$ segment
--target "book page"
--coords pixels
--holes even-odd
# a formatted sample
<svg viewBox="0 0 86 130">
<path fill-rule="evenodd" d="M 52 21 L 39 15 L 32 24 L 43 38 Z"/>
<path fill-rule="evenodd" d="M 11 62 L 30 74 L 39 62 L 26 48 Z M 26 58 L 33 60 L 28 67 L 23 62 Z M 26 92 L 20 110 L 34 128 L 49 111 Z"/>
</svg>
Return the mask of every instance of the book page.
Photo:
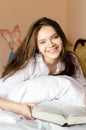
<svg viewBox="0 0 86 130">
<path fill-rule="evenodd" d="M 49 101 L 39 104 L 38 106 L 40 110 L 41 108 L 41 112 L 42 111 L 50 113 L 57 114 L 61 115 L 65 117 L 67 116 L 65 112 L 64 114 L 64 109 L 66 109 L 63 103 L 58 101 L 58 102 L 54 100 L 55 101 L 51 101 L 47 102 Z"/>
<path fill-rule="evenodd" d="M 39 119 L 50 122 L 55 123 L 61 125 L 63 125 L 65 121 L 65 118 L 63 114 L 62 116 L 62 111 L 61 113 L 59 109 L 58 112 L 55 107 L 51 106 L 51 107 L 47 105 L 49 104 L 44 105 L 44 104 L 41 105 L 39 105 L 39 107 L 32 110 L 32 116 L 38 119 Z"/>
<path fill-rule="evenodd" d="M 81 119 L 81 117 L 85 116 L 84 117 L 86 123 L 86 112 L 85 108 L 80 107 L 72 106 L 68 104 L 64 104 L 63 102 L 57 101 L 53 100 L 55 101 L 51 101 L 39 104 L 39 106 L 35 112 L 33 113 L 33 117 L 34 116 L 39 119 L 41 119 L 55 123 L 62 125 L 67 123 L 70 124 L 77 124 L 77 120 L 80 124 L 81 120 L 83 122 Z M 79 119 L 76 118 L 79 117 Z"/>
<path fill-rule="evenodd" d="M 80 115 L 78 116 L 82 115 L 80 116 L 85 115 L 86 115 L 86 108 L 84 107 L 73 106 L 69 104 L 65 104 L 65 103 L 59 100 L 53 100 L 55 101 L 50 101 L 42 103 L 38 105 L 39 107 L 43 108 L 44 111 L 51 113 L 63 115 L 66 119 L 67 118 L 70 116 L 75 116 Z"/>
</svg>

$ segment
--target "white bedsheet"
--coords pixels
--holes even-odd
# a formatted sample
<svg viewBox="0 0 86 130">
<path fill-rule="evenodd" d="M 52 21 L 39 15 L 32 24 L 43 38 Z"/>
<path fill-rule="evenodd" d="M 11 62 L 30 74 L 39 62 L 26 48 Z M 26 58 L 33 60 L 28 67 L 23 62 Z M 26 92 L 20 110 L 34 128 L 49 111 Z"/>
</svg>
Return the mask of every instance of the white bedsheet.
<svg viewBox="0 0 86 130">
<path fill-rule="evenodd" d="M 11 124 L 0 122 L 0 130 L 86 130 L 86 125 L 78 125 L 67 127 L 61 127 L 61 126 L 49 123 L 47 123 L 39 121 L 34 121 L 36 122 L 31 121 L 21 120 L 21 121 L 14 124 Z"/>
<path fill-rule="evenodd" d="M 0 130 L 86 130 L 86 126 L 85 124 L 83 125 L 78 125 L 66 127 L 64 127 L 51 123 L 46 122 L 39 120 L 34 120 L 34 121 L 23 119 L 25 118 L 20 118 L 22 117 L 18 115 L 13 113 L 1 110 L 0 111 Z M 50 97 L 54 94 L 56 94 L 56 89 L 54 86 L 53 90 L 54 90 L 53 92 L 55 91 L 55 93 L 51 93 L 52 91 L 50 91 L 50 90 L 52 89 L 50 89 L 45 92 L 51 92 L 47 94 L 50 94 Z M 65 82 L 65 86 L 66 85 L 68 85 L 67 83 L 70 85 L 70 82 Z M 60 92 L 61 96 L 63 94 L 64 97 L 65 95 L 66 90 L 65 92 L 64 90 L 64 93 L 61 94 Z M 44 101 L 44 100 L 43 96 L 42 99 L 38 99 L 41 100 L 38 102 L 43 101 Z M 75 93 L 76 97 L 77 98 L 81 98 L 79 97 L 78 97 L 77 93 Z M 55 82 L 53 80 L 53 82 L 51 85 L 52 88 L 52 85 L 55 85 L 53 84 Z M 64 79 L 63 82 L 61 81 L 63 84 L 63 88 L 64 86 Z M 15 93 L 11 94 L 13 95 L 10 95 L 10 97 L 14 95 L 13 94 L 15 95 Z M 82 100 L 80 103 L 79 101 L 79 106 L 81 102 L 82 105 Z M 69 91 L 71 89 L 67 89 L 69 93 Z M 55 99 L 57 95 L 55 95 L 54 97 Z M 49 98 L 48 96 L 49 99 L 48 100 L 52 99 L 53 98 Z M 82 92 L 78 93 L 81 94 L 82 94 Z M 57 100 L 57 102 L 59 101 L 61 100 Z M 13 99 L 16 100 L 16 99 L 17 98 Z M 56 101 L 55 104 L 56 106 Z M 49 85 L 48 83 L 47 85 Z M 74 103 L 76 103 L 75 101 Z M 35 97 L 34 98 L 35 100 Z"/>
</svg>

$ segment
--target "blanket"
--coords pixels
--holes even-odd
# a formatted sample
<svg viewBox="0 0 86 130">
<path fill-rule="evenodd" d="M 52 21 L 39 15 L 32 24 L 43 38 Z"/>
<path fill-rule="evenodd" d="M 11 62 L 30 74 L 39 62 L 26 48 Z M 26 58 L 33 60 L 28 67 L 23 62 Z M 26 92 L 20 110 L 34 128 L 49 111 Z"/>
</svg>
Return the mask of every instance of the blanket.
<svg viewBox="0 0 86 130">
<path fill-rule="evenodd" d="M 84 94 L 85 96 L 85 91 L 86 91 L 84 87 L 83 87 L 76 81 L 72 78 L 68 76 L 64 76 L 66 75 L 62 76 L 42 76 L 29 80 L 23 82 L 16 87 L 15 90 L 8 94 L 7 99 L 9 99 L 13 101 L 24 103 L 29 102 L 37 103 L 37 104 L 42 102 L 51 100 L 55 99 L 59 100 L 59 99 L 63 98 L 64 102 L 69 103 L 71 100 L 71 105 L 84 106 L 83 99 Z"/>
</svg>

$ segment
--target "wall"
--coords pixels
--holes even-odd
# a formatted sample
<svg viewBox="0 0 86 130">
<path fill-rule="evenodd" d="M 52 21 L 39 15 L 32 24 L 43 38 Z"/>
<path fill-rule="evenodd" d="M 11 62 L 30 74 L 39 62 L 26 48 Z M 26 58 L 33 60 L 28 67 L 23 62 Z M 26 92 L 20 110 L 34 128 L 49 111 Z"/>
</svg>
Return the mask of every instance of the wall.
<svg viewBox="0 0 86 130">
<path fill-rule="evenodd" d="M 66 9 L 67 1 L 68 0 L 42 0 L 44 1 L 38 0 L 0 0 L 0 29 L 2 28 L 6 28 L 12 31 L 13 27 L 17 24 L 19 24 L 21 28 L 22 39 L 23 39 L 25 35 L 30 24 L 36 19 L 40 17 L 45 16 L 55 19 L 61 26 L 66 33 L 66 18 L 67 12 L 66 14 L 67 7 Z M 2 71 L 5 64 L 7 63 L 7 59 L 10 51 L 7 44 L 5 42 L 0 35 L 0 71 Z"/>
<path fill-rule="evenodd" d="M 74 44 L 77 39 L 80 38 L 85 38 L 86 40 L 86 0 L 67 0 L 67 27 L 66 25 L 67 29 L 67 35 L 69 40 Z"/>
</svg>

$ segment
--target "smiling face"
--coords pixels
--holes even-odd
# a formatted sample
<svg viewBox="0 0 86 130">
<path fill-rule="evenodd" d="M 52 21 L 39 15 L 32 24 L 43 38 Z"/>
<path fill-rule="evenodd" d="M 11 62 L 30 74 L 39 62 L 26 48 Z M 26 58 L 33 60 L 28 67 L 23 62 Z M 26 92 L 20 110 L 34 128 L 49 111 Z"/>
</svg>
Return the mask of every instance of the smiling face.
<svg viewBox="0 0 86 130">
<path fill-rule="evenodd" d="M 39 51 L 43 56 L 45 62 L 48 63 L 52 64 L 53 63 L 57 61 L 62 51 L 63 46 L 61 38 L 59 37 L 57 33 L 54 29 L 53 27 L 49 26 L 43 26 L 39 31 L 37 37 L 37 44 Z"/>
</svg>

